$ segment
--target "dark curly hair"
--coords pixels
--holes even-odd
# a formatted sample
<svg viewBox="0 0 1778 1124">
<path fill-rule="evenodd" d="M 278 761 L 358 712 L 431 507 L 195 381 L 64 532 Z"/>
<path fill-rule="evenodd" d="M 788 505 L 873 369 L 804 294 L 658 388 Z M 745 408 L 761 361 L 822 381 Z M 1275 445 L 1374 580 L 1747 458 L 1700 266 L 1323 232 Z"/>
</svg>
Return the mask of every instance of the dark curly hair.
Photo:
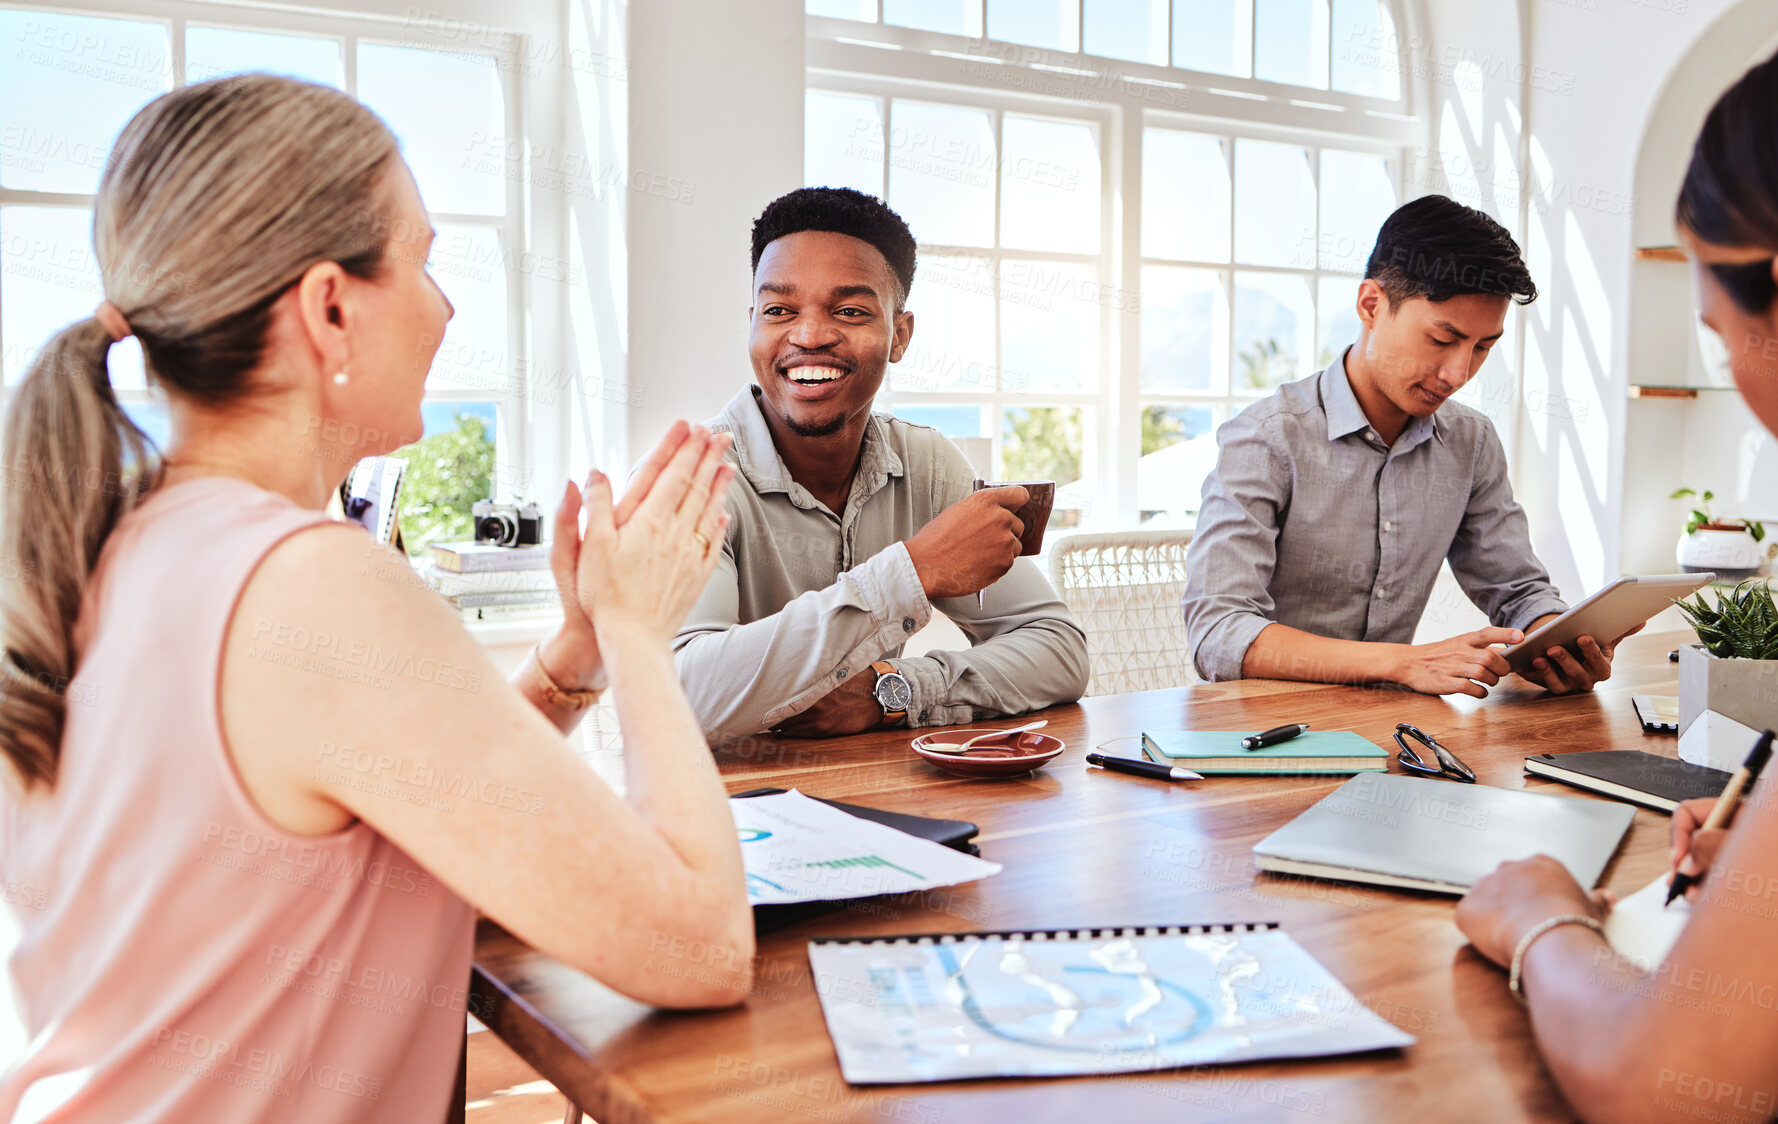
<svg viewBox="0 0 1778 1124">
<path fill-rule="evenodd" d="M 1383 222 L 1364 277 L 1376 280 L 1394 304 L 1421 297 L 1436 303 L 1467 294 L 1508 296 L 1524 305 L 1536 299 L 1537 291 L 1517 245 L 1506 229 L 1486 214 L 1441 195 L 1427 195 L 1401 206 Z"/>
<path fill-rule="evenodd" d="M 879 198 L 850 188 L 811 187 L 794 190 L 772 201 L 761 213 L 752 227 L 751 262 L 755 273 L 767 245 L 781 237 L 805 231 L 837 232 L 868 242 L 882 254 L 898 284 L 896 310 L 903 308 L 915 276 L 917 244 L 907 224 Z"/>
</svg>

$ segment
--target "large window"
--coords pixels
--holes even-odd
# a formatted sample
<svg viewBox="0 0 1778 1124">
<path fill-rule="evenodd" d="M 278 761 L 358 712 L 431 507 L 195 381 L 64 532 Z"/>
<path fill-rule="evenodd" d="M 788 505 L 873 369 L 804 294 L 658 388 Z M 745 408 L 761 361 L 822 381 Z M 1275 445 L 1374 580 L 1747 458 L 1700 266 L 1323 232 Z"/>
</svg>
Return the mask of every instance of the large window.
<svg viewBox="0 0 1778 1124">
<path fill-rule="evenodd" d="M 882 406 L 958 438 L 987 439 L 993 472 L 1002 479 L 1054 479 L 1060 484 L 1057 523 L 1064 526 L 1190 525 L 1216 454 L 1214 429 L 1256 399 L 1321 369 L 1357 336 L 1356 289 L 1380 223 L 1399 202 L 1400 154 L 1414 124 L 1401 103 L 1395 27 L 1387 5 L 1368 0 L 808 0 L 810 65 L 805 116 L 805 182 L 877 193 L 908 221 L 922 249 L 913 295 L 914 343 L 887 380 Z"/>
<path fill-rule="evenodd" d="M 1357 286 L 1380 224 L 1397 203 L 1394 172 L 1383 155 L 1151 126 L 1143 134 L 1141 251 L 1141 453 L 1135 481 L 1140 518 L 1178 521 L 1196 510 L 1201 483 L 1216 461 L 1215 428 L 1254 399 L 1327 366 L 1357 336 Z"/>
<path fill-rule="evenodd" d="M 522 253 L 521 198 L 509 149 L 512 61 L 493 50 L 441 52 L 406 41 L 400 26 L 250 10 L 143 4 L 141 17 L 101 17 L 46 10 L 0 9 L 0 241 L 0 398 L 11 395 L 43 343 L 66 323 L 89 315 L 103 296 L 91 235 L 93 199 L 114 138 L 142 104 L 175 86 L 257 69 L 288 75 L 350 91 L 381 115 L 397 135 L 438 233 L 428 268 L 456 308 L 427 386 L 424 440 L 402 452 L 412 465 L 402 522 L 409 549 L 468 532 L 468 505 L 498 487 L 502 467 L 519 463 L 523 453 L 518 412 L 525 366 L 519 323 L 524 281 L 536 258 Z M 111 353 L 112 382 L 127 409 L 163 447 L 169 434 L 164 401 L 144 376 L 140 350 L 129 340 Z"/>
<path fill-rule="evenodd" d="M 1090 117 L 1022 113 L 969 103 L 810 89 L 807 95 L 805 180 L 814 185 L 854 187 L 886 198 L 910 225 L 920 243 L 920 261 L 908 306 L 916 316 L 910 349 L 885 382 L 885 404 L 898 414 L 958 438 L 988 438 L 1002 478 L 1055 480 L 1061 486 L 1056 522 L 1074 526 L 1089 498 L 1075 486 L 1088 471 L 1098 416 L 1109 408 L 1104 396 L 1108 309 L 1115 298 L 1106 238 L 1100 120 Z"/>
<path fill-rule="evenodd" d="M 805 0 L 810 15 L 1015 44 L 1063 54 L 1077 54 L 1154 66 L 1395 100 L 1401 97 L 1397 34 L 1389 3 L 1373 0 Z"/>
</svg>

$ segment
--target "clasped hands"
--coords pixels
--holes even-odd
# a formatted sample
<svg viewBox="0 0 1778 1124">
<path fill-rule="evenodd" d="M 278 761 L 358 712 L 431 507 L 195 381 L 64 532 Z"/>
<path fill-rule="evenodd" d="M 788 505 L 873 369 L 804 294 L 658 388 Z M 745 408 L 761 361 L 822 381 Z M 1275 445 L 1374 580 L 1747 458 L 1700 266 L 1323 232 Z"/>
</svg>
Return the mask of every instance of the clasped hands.
<svg viewBox="0 0 1778 1124">
<path fill-rule="evenodd" d="M 600 628 L 635 627 L 664 644 L 669 641 L 702 591 L 720 553 L 729 521 L 724 502 L 736 469 L 722 462 L 731 438 L 678 421 L 639 466 L 621 498 L 614 500 L 610 479 L 595 469 L 581 488 L 569 481 L 555 512 L 550 564 L 564 614 L 563 623 L 539 646 L 538 659 L 552 680 L 569 689 L 602 690 L 608 681 L 600 658 Z"/>
</svg>

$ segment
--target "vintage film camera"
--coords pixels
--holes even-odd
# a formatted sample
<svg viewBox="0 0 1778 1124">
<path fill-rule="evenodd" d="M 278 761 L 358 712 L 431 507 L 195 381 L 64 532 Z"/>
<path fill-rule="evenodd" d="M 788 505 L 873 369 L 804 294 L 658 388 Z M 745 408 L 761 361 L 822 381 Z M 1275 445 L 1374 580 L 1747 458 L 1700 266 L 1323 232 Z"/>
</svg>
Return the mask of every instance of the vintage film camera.
<svg viewBox="0 0 1778 1124">
<path fill-rule="evenodd" d="M 542 542 L 543 514 L 535 503 L 507 504 L 484 500 L 473 504 L 474 538 L 475 543 L 511 547 L 535 545 Z"/>
</svg>

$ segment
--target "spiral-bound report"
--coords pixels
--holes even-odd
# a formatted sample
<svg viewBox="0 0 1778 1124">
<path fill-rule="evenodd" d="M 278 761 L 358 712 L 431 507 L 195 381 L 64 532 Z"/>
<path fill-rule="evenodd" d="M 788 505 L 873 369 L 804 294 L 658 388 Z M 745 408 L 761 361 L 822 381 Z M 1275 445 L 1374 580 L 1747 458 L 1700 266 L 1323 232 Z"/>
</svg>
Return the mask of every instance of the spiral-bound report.
<svg viewBox="0 0 1778 1124">
<path fill-rule="evenodd" d="M 1375 1014 L 1273 922 L 1248 924 L 1147 926 L 816 939 L 808 949 L 823 1011 L 846 1081 L 867 1084 L 1136 1072 L 1267 1059 L 1326 1056 L 1409 1046 L 1417 1040 Z"/>
</svg>

